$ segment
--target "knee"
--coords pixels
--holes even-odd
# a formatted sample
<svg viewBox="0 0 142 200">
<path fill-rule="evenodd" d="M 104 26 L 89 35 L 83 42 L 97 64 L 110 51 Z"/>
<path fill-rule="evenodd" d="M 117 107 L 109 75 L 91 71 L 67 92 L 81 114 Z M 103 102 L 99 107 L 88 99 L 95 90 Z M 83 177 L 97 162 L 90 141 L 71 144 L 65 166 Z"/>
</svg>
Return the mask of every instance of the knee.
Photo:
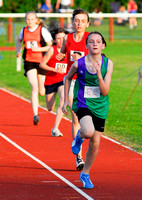
<svg viewBox="0 0 142 200">
<path fill-rule="evenodd" d="M 92 142 L 91 140 L 89 143 L 89 148 L 91 152 L 93 152 L 98 153 L 100 142 L 96 141 Z"/>
<path fill-rule="evenodd" d="M 38 90 L 36 88 L 32 88 L 31 90 L 31 94 L 34 95 L 38 96 Z"/>
<path fill-rule="evenodd" d="M 39 89 L 39 94 L 40 96 L 44 96 L 45 94 L 45 89 L 43 88 L 44 89 Z"/>
<path fill-rule="evenodd" d="M 58 107 L 62 108 L 63 107 L 64 99 L 62 98 L 59 99 L 59 103 Z"/>
<path fill-rule="evenodd" d="M 39 95 L 42 96 L 46 95 L 45 94 L 45 91 L 39 91 Z"/>
<path fill-rule="evenodd" d="M 87 139 L 91 138 L 94 134 L 95 130 L 92 128 L 87 127 L 82 131 L 85 138 Z"/>
</svg>

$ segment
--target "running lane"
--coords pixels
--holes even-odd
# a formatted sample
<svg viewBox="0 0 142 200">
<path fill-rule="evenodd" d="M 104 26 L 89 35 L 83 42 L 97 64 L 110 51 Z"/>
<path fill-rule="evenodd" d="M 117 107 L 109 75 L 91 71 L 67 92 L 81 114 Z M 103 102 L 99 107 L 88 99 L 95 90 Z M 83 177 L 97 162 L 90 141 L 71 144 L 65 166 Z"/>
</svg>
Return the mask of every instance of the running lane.
<svg viewBox="0 0 142 200">
<path fill-rule="evenodd" d="M 102 137 L 99 153 L 90 173 L 91 179 L 95 186 L 95 188 L 91 190 L 82 189 L 82 184 L 79 180 L 79 172 L 76 171 L 75 166 L 75 157 L 71 151 L 71 144 L 72 140 L 71 135 L 71 122 L 67 120 L 63 119 L 60 126 L 60 129 L 64 136 L 59 138 L 51 137 L 51 129 L 54 123 L 55 115 L 42 108 L 39 109 L 40 121 L 39 126 L 33 126 L 32 121 L 32 112 L 30 103 L 4 90 L 0 89 L 0 150 L 0 199 L 4 200 L 15 199 L 23 199 L 27 200 L 34 199 L 42 200 L 47 199 L 89 199 L 104 200 L 108 199 L 121 200 L 137 200 L 141 199 L 142 193 L 142 156 Z M 83 156 L 85 159 L 85 155 L 88 145 L 88 141 L 83 142 Z M 19 149 L 13 145 L 16 144 L 22 149 Z M 28 151 L 29 155 L 26 154 Z"/>
</svg>

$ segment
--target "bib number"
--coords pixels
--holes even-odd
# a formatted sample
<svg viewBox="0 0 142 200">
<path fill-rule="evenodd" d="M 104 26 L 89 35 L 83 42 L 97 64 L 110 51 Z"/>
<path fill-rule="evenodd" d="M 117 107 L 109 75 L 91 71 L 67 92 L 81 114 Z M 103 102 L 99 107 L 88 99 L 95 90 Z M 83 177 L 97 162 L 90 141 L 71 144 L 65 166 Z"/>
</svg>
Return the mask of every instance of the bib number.
<svg viewBox="0 0 142 200">
<path fill-rule="evenodd" d="M 82 58 L 84 56 L 84 52 L 72 50 L 70 52 L 70 61 L 76 61 L 74 60 L 72 55 L 76 53 L 77 54 L 79 54 Z"/>
<path fill-rule="evenodd" d="M 100 88 L 97 86 L 85 86 L 84 94 L 84 98 L 100 98 Z"/>
<path fill-rule="evenodd" d="M 63 63 L 56 63 L 55 68 L 55 69 L 62 68 L 63 69 L 63 73 L 66 73 L 67 69 L 67 64 Z"/>
<path fill-rule="evenodd" d="M 38 47 L 37 41 L 27 41 L 27 49 L 31 49 L 32 46 L 37 47 Z"/>
</svg>

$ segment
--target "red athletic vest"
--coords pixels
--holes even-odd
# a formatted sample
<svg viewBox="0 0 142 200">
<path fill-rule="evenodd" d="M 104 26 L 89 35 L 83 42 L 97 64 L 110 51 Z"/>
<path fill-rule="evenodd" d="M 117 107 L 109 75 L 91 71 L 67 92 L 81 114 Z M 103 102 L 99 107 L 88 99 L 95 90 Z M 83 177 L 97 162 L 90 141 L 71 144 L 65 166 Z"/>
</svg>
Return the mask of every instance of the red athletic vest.
<svg viewBox="0 0 142 200">
<path fill-rule="evenodd" d="M 67 67 L 67 56 L 64 57 L 66 58 L 62 61 L 60 61 L 56 59 L 56 55 L 60 53 L 58 51 L 56 45 L 53 45 L 53 55 L 49 61 L 48 61 L 47 65 L 53 68 L 57 68 L 62 67 L 65 69 L 65 73 L 63 74 L 53 72 L 49 71 L 48 70 L 46 74 L 45 85 L 50 85 L 58 82 L 63 81 L 64 77 L 66 73 Z"/>
<path fill-rule="evenodd" d="M 135 11 L 136 9 L 135 10 L 136 4 L 135 2 L 129 2 L 128 5 L 130 5 L 130 11 Z"/>
<path fill-rule="evenodd" d="M 71 67 L 71 66 L 74 62 L 74 60 L 73 60 L 71 55 L 75 52 L 78 52 L 81 56 L 82 54 L 82 57 L 88 54 L 88 49 L 86 49 L 86 40 L 89 33 L 90 32 L 85 32 L 83 37 L 81 41 L 79 42 L 75 42 L 73 37 L 73 33 L 69 33 L 67 36 L 67 41 L 65 46 L 67 54 L 67 60 L 68 64 L 67 73 Z M 72 78 L 75 79 L 76 79 L 76 75 Z"/>
<path fill-rule="evenodd" d="M 23 56 L 25 60 L 29 62 L 33 62 L 40 63 L 43 57 L 43 56 L 42 52 L 33 52 L 31 49 L 32 46 L 41 47 L 41 26 L 38 26 L 36 30 L 34 32 L 30 32 L 27 27 L 24 28 L 23 39 L 24 45 L 25 47 L 24 52 L 24 56 Z"/>
</svg>

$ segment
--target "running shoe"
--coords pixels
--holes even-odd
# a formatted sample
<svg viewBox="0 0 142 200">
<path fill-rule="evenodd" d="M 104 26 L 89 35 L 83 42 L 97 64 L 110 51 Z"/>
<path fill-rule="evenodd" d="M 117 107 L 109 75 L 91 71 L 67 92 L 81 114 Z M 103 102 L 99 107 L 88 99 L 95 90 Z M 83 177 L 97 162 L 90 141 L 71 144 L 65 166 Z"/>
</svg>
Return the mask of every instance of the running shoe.
<svg viewBox="0 0 142 200">
<path fill-rule="evenodd" d="M 38 125 L 40 119 L 38 115 L 34 116 L 33 120 L 33 124 L 36 125 Z"/>
<path fill-rule="evenodd" d="M 73 154 L 78 155 L 79 151 L 80 153 L 82 142 L 83 144 L 84 139 L 81 139 L 79 135 L 80 129 L 77 133 L 76 137 L 73 139 L 72 146 L 71 145 Z"/>
<path fill-rule="evenodd" d="M 60 129 L 51 129 L 51 136 L 56 137 L 62 137 L 64 135 L 58 130 Z"/>
<path fill-rule="evenodd" d="M 94 186 L 91 181 L 89 175 L 90 174 L 84 174 L 82 171 L 80 174 L 80 179 L 83 184 L 83 187 L 87 189 L 91 189 L 95 187 Z"/>
<path fill-rule="evenodd" d="M 83 169 L 83 168 L 85 164 L 83 160 L 80 156 L 77 155 L 76 160 L 76 167 L 78 171 L 84 170 Z"/>
</svg>

